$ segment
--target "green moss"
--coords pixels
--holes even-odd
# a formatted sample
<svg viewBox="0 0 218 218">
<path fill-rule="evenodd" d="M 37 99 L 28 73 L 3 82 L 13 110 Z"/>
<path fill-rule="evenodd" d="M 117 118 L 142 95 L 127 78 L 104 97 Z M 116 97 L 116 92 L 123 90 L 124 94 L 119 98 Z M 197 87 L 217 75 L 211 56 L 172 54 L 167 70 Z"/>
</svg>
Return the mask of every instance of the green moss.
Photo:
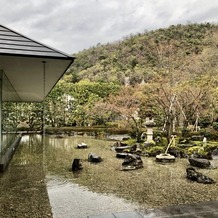
<svg viewBox="0 0 218 218">
<path fill-rule="evenodd" d="M 136 140 L 134 139 L 126 139 L 128 140 L 124 140 L 122 141 L 130 146 L 134 145 L 136 142 Z"/>
<path fill-rule="evenodd" d="M 203 142 L 201 141 L 190 141 L 191 144 L 193 144 L 193 146 L 203 146 Z"/>
<path fill-rule="evenodd" d="M 216 142 L 209 142 L 211 143 L 207 143 L 203 146 L 205 151 L 210 152 L 217 148 L 218 148 L 218 143 Z"/>
<path fill-rule="evenodd" d="M 152 146 L 150 147 L 146 147 L 145 150 L 148 154 L 150 156 L 154 156 L 158 154 L 163 153 L 165 152 L 165 148 L 161 146 Z"/>
<path fill-rule="evenodd" d="M 212 151 L 217 148 L 218 148 L 218 143 L 216 142 L 208 142 L 205 144 L 202 143 L 204 142 L 197 141 L 193 141 L 192 144 L 196 146 L 194 146 L 188 149 L 189 152 L 189 149 L 191 153 L 193 151 L 197 152 L 198 149 L 202 150 L 203 149 L 205 153 L 211 152 Z"/>
<path fill-rule="evenodd" d="M 203 146 L 193 146 L 195 147 L 188 148 L 188 155 L 195 154 L 201 155 L 202 156 L 206 156 L 207 154 L 208 153 L 204 150 Z"/>
</svg>

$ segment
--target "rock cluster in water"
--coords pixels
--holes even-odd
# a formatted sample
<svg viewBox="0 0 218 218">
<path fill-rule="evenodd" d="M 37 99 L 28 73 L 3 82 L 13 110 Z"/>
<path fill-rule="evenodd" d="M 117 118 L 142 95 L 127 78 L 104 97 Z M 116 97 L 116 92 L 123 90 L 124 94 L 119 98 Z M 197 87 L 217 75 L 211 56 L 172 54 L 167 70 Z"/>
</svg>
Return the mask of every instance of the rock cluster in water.
<svg viewBox="0 0 218 218">
<path fill-rule="evenodd" d="M 187 176 L 188 179 L 194 181 L 198 182 L 199 183 L 208 184 L 212 184 L 216 182 L 211 178 L 207 176 L 206 176 L 201 173 L 197 171 L 192 167 L 188 167 L 186 170 Z"/>
</svg>

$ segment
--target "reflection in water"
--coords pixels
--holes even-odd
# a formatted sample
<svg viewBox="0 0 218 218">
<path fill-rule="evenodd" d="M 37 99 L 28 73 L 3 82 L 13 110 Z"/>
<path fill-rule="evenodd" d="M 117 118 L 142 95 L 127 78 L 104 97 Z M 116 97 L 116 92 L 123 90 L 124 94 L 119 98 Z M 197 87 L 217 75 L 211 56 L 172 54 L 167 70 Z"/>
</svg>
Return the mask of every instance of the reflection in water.
<svg viewBox="0 0 218 218">
<path fill-rule="evenodd" d="M 191 203 L 218 199 L 218 184 L 208 185 L 204 185 L 187 181 L 185 173 L 185 170 L 188 165 L 187 159 L 177 159 L 175 163 L 169 164 L 157 164 L 153 158 L 142 157 L 144 168 L 133 171 L 119 171 L 123 160 L 117 159 L 115 152 L 111 150 L 111 146 L 114 142 L 95 139 L 91 137 L 85 137 L 73 136 L 62 138 L 56 138 L 53 136 L 47 136 L 44 140 L 44 147 L 43 152 L 37 146 L 42 143 L 41 136 L 32 136 L 24 136 L 23 141 L 26 145 L 26 149 L 21 158 L 20 164 L 27 164 L 32 156 L 36 162 L 38 157 L 43 155 L 44 164 L 47 176 L 47 187 L 51 204 L 53 209 L 54 217 L 83 217 L 93 214 L 98 214 L 123 210 L 130 210 L 136 208 L 135 204 L 127 203 L 131 202 L 135 203 L 144 209 L 149 208 L 160 207 L 175 204 Z M 78 173 L 71 173 L 71 165 L 74 158 L 81 158 L 84 169 Z M 97 154 L 103 158 L 103 162 L 96 164 L 91 164 L 87 159 L 90 152 Z M 218 181 L 218 170 L 201 169 L 202 173 Z M 85 142 L 90 147 L 87 149 L 76 149 L 77 144 Z M 211 164 L 217 165 L 218 160 L 213 160 Z M 126 202 L 117 197 L 128 200 L 128 202 Z"/>
<path fill-rule="evenodd" d="M 41 163 L 41 158 L 43 154 L 42 149 L 42 141 L 41 135 L 37 135 L 23 135 L 20 143 L 21 145 L 26 148 L 22 150 L 22 156 L 21 154 L 18 156 L 16 160 L 16 164 L 21 165 L 26 165 L 34 163 Z"/>
<path fill-rule="evenodd" d="M 87 160 L 88 154 L 89 152 L 93 152 L 107 159 L 107 155 L 112 156 L 110 149 L 111 142 L 101 140 L 97 140 L 91 137 L 76 137 L 56 138 L 52 136 L 46 138 L 45 142 L 47 177 L 47 187 L 51 205 L 52 207 L 54 217 L 72 217 L 78 218 L 87 217 L 88 215 L 92 215 L 110 213 L 117 211 L 122 211 L 133 210 L 138 207 L 134 204 L 126 201 L 111 194 L 102 194 L 90 191 L 87 187 L 77 185 L 79 184 L 84 185 L 88 182 L 86 174 L 91 177 L 95 174 L 101 174 L 98 170 L 98 166 L 90 164 Z M 81 158 L 84 166 L 82 171 L 74 173 L 71 172 L 71 165 L 74 158 Z M 87 144 L 90 147 L 87 149 L 76 149 L 77 145 L 83 142 Z M 96 169 L 93 172 L 93 167 Z M 104 164 L 101 165 L 105 168 Z"/>
<path fill-rule="evenodd" d="M 130 201 L 139 204 L 141 208 L 150 208 L 159 207 L 176 204 L 192 203 L 201 201 L 214 200 L 218 199 L 218 184 L 209 185 L 202 188 L 202 184 L 187 182 L 186 175 L 186 169 L 189 164 L 188 159 L 177 159 L 175 163 L 167 164 L 157 164 L 153 158 L 142 157 L 144 168 L 133 171 L 120 171 L 123 160 L 116 158 L 116 153 L 110 149 L 113 144 L 113 141 L 99 140 L 89 137 L 84 137 L 72 136 L 64 138 L 47 137 L 45 141 L 46 163 L 47 170 L 49 175 L 61 178 L 87 188 L 93 192 L 98 193 L 103 193 L 112 194 Z M 79 173 L 71 173 L 71 165 L 74 158 L 78 158 L 82 160 L 83 170 Z M 87 161 L 89 153 L 95 153 L 104 159 L 100 164 L 93 164 Z M 206 169 L 202 169 L 201 172 L 217 181 L 218 181 L 218 169 L 210 170 Z M 88 149 L 76 149 L 77 144 L 84 142 L 88 145 Z M 213 160 L 211 164 L 216 165 L 218 160 Z"/>
<path fill-rule="evenodd" d="M 0 201 L 1 199 L 0 208 L 0 218 L 8 218 L 15 217 L 19 218 L 28 217 L 41 217 L 45 218 L 47 217 L 51 217 L 51 210 L 45 183 L 45 175 L 42 166 L 42 153 L 43 155 L 41 136 L 37 135 L 24 135 L 9 165 L 7 170 L 2 174 L 0 174 L 0 194 L 1 192 Z"/>
<path fill-rule="evenodd" d="M 3 155 L 14 141 L 18 135 L 19 134 L 13 133 L 3 133 L 2 138 L 0 140 L 1 140 L 0 149 L 0 155 Z"/>
<path fill-rule="evenodd" d="M 98 194 L 90 191 L 86 188 L 62 179 L 52 176 L 48 176 L 47 187 L 54 218 L 64 218 L 62 217 L 71 218 L 83 218 L 91 215 L 111 213 L 117 211 L 127 211 L 137 209 L 134 205 L 126 202 L 122 199 L 111 195 Z"/>
</svg>

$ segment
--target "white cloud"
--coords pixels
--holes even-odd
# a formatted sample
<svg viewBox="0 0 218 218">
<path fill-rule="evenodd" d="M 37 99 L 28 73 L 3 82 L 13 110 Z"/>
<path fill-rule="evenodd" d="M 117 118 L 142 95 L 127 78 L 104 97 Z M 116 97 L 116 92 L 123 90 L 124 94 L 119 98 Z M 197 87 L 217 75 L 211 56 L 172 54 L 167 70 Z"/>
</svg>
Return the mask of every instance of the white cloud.
<svg viewBox="0 0 218 218">
<path fill-rule="evenodd" d="M 167 27 L 173 24 L 184 24 L 188 22 L 218 22 L 218 2 L 215 0 L 128 0 L 52 0 L 9 0 L 0 0 L 1 7 L 0 10 L 0 16 L 1 24 L 9 27 L 31 38 L 68 53 L 74 53 L 99 43 L 105 43 L 120 39 L 132 33 L 133 34 L 162 27 Z"/>
</svg>

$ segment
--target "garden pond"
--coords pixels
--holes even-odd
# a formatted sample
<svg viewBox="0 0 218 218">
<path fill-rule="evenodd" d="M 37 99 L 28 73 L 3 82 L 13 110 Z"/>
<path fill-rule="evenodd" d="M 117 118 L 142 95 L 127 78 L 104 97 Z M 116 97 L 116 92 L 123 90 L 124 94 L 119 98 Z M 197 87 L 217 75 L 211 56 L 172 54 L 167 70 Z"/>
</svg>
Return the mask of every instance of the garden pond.
<svg viewBox="0 0 218 218">
<path fill-rule="evenodd" d="M 218 184 L 205 185 L 191 182 L 186 179 L 186 169 L 189 165 L 188 160 L 184 158 L 178 159 L 173 163 L 167 164 L 161 164 L 156 162 L 154 158 L 148 157 L 142 157 L 144 167 L 140 169 L 129 171 L 120 171 L 123 160 L 116 158 L 116 153 L 112 148 L 114 141 L 96 139 L 92 137 L 76 136 L 69 136 L 61 138 L 57 138 L 53 136 L 45 137 L 45 165 L 48 178 L 57 178 L 86 188 L 92 192 L 106 194 L 111 194 L 137 204 L 142 208 L 150 208 L 159 207 L 176 204 L 190 203 L 203 201 L 218 200 Z M 200 172 L 212 178 L 218 182 L 218 168 L 213 169 L 200 169 Z M 72 162 L 74 158 L 78 158 L 82 160 L 83 170 L 73 173 L 71 169 Z M 95 164 L 88 162 L 88 153 L 93 153 L 98 155 L 104 159 L 101 163 Z M 77 144 L 84 143 L 88 145 L 88 149 L 77 149 Z M 214 167 L 218 166 L 218 160 L 215 159 L 210 161 Z"/>
<path fill-rule="evenodd" d="M 87 136 L 70 136 L 58 137 L 51 135 L 43 137 L 40 135 L 24 135 L 21 141 L 20 147 L 26 147 L 16 160 L 15 165 L 23 165 L 27 166 L 40 158 L 42 159 L 42 164 L 46 177 L 47 190 L 54 217 L 61 217 L 63 214 L 72 213 L 72 207 L 78 214 L 86 211 L 85 215 L 95 214 L 96 210 L 107 212 L 111 210 L 128 210 L 139 209 L 143 210 L 151 208 L 161 207 L 180 204 L 214 200 L 218 200 L 218 168 L 208 169 L 199 169 L 200 172 L 214 179 L 217 183 L 208 185 L 191 182 L 186 179 L 186 169 L 189 165 L 187 158 L 176 158 L 176 162 L 165 164 L 156 162 L 154 157 L 142 157 L 144 167 L 140 169 L 128 171 L 121 171 L 121 167 L 123 160 L 116 158 L 116 153 L 112 148 L 115 142 L 111 140 L 102 140 Z M 76 157 L 82 160 L 83 169 L 77 172 L 71 172 L 72 162 Z M 95 164 L 88 161 L 88 156 L 90 152 L 102 157 L 103 161 Z M 87 143 L 88 149 L 77 149 L 77 145 L 81 143 Z M 217 168 L 218 165 L 218 159 L 213 159 L 210 163 Z M 99 204 L 99 208 L 95 207 Z"/>
</svg>

